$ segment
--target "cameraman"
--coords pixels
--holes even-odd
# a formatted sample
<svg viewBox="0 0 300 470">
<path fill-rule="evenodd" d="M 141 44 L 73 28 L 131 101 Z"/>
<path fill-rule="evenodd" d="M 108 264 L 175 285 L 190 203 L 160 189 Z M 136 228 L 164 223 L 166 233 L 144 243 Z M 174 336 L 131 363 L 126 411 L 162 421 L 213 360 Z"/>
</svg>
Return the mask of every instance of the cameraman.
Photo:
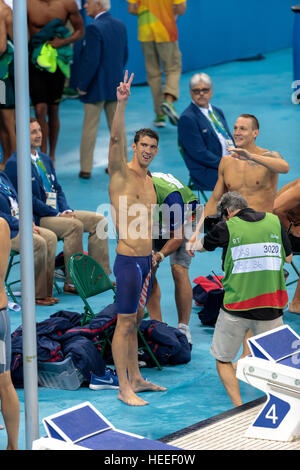
<svg viewBox="0 0 300 470">
<path fill-rule="evenodd" d="M 232 362 L 236 356 L 246 334 L 250 330 L 256 335 L 278 327 L 282 325 L 283 308 L 287 305 L 288 299 L 283 270 L 283 263 L 292 261 L 292 251 L 288 237 L 277 216 L 267 212 L 258 212 L 248 207 L 248 203 L 243 196 L 236 192 L 228 192 L 223 195 L 218 204 L 217 208 L 224 220 L 218 223 L 200 240 L 187 244 L 187 250 L 190 256 L 194 256 L 194 251 L 212 251 L 219 246 L 223 248 L 222 262 L 225 275 L 223 280 L 224 292 L 224 299 L 215 328 L 211 350 L 211 354 L 216 358 L 218 372 L 222 382 L 234 406 L 240 406 L 242 402 L 238 383 Z"/>
</svg>

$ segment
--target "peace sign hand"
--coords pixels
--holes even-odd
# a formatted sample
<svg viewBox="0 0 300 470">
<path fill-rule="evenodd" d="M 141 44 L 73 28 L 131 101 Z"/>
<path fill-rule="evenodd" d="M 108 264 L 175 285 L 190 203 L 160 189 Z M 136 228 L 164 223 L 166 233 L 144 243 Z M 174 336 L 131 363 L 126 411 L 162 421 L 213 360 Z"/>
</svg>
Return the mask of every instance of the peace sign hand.
<svg viewBox="0 0 300 470">
<path fill-rule="evenodd" d="M 118 102 L 127 102 L 128 99 L 130 95 L 130 88 L 134 77 L 134 73 L 132 73 L 129 79 L 128 81 L 128 71 L 127 69 L 124 76 L 124 81 L 122 82 L 120 82 L 120 86 L 117 89 L 117 98 Z"/>
</svg>

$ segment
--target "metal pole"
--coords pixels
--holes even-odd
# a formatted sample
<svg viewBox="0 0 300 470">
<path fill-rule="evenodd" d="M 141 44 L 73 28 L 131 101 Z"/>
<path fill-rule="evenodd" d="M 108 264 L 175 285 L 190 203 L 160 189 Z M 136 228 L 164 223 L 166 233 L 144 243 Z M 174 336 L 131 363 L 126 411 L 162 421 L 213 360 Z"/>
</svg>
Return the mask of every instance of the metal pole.
<svg viewBox="0 0 300 470">
<path fill-rule="evenodd" d="M 38 385 L 35 304 L 33 246 L 31 165 L 30 154 L 30 128 L 29 121 L 30 117 L 29 94 L 28 63 L 27 14 L 27 0 L 14 1 L 13 12 L 15 78 L 16 120 L 18 173 L 18 195 L 20 210 L 20 239 L 21 273 L 22 313 L 23 339 L 23 358 L 25 414 L 26 446 L 28 450 L 32 448 L 32 442 L 39 437 L 38 408 Z"/>
</svg>

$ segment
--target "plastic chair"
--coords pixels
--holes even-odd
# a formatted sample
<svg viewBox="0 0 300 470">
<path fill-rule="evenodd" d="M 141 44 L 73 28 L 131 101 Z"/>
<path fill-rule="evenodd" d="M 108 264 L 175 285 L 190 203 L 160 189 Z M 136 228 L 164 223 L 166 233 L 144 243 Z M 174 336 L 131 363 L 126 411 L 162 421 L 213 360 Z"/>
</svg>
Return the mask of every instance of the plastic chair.
<svg viewBox="0 0 300 470">
<path fill-rule="evenodd" d="M 202 200 L 200 196 L 201 195 L 204 200 L 204 206 L 208 201 L 208 197 L 205 193 L 204 190 L 202 190 L 196 187 L 193 181 L 191 176 L 190 175 L 189 181 L 187 185 L 192 191 L 197 191 L 198 193 L 198 197 L 199 201 L 203 201 Z"/>
<path fill-rule="evenodd" d="M 69 274 L 79 295 L 84 303 L 84 312 L 82 322 L 82 326 L 94 318 L 95 313 L 87 299 L 94 296 L 111 289 L 114 293 L 114 302 L 115 300 L 115 286 L 109 278 L 100 264 L 99 264 L 91 257 L 82 253 L 78 253 L 71 256 L 69 260 Z"/>
<path fill-rule="evenodd" d="M 109 278 L 101 265 L 88 255 L 81 253 L 77 253 L 70 257 L 68 266 L 69 274 L 76 289 L 84 304 L 84 312 L 82 322 L 84 324 L 90 321 L 96 315 L 87 299 L 106 291 L 112 290 L 114 294 L 114 303 L 115 301 L 116 287 Z M 162 368 L 145 339 L 139 328 L 138 334 L 144 346 L 138 349 L 146 350 L 158 368 L 161 370 Z M 108 342 L 111 345 L 108 332 L 102 343 L 102 355 Z"/>
<path fill-rule="evenodd" d="M 11 250 L 7 269 L 4 282 L 7 290 L 11 298 L 12 298 L 15 303 L 19 304 L 19 303 L 12 290 L 11 286 L 15 284 L 19 283 L 22 281 L 20 279 L 10 282 L 8 282 L 11 270 L 14 266 L 20 264 L 20 260 L 19 258 L 16 262 L 15 258 L 21 254 L 19 252 L 15 250 Z M 61 291 L 54 278 L 54 285 L 58 293 L 61 293 Z"/>
<path fill-rule="evenodd" d="M 197 191 L 198 193 L 198 197 L 200 202 L 201 201 L 200 194 L 204 200 L 204 204 L 206 204 L 208 201 L 208 197 L 205 193 L 203 189 L 202 191 L 199 187 L 198 188 L 195 184 L 193 180 L 191 175 L 190 175 L 188 184 L 186 185 L 193 191 Z M 180 154 L 185 162 L 184 151 L 178 139 L 178 147 Z"/>
</svg>

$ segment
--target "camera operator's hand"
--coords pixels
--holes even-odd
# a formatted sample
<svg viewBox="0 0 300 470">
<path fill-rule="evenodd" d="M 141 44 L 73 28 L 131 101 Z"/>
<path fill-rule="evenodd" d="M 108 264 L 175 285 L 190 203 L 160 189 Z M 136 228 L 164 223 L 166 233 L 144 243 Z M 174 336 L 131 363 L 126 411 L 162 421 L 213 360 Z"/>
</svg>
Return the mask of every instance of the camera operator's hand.
<svg viewBox="0 0 300 470">
<path fill-rule="evenodd" d="M 194 248 L 194 243 L 191 243 L 190 241 L 186 243 L 186 250 L 189 256 L 193 257 L 195 256 L 193 246 Z"/>
</svg>

